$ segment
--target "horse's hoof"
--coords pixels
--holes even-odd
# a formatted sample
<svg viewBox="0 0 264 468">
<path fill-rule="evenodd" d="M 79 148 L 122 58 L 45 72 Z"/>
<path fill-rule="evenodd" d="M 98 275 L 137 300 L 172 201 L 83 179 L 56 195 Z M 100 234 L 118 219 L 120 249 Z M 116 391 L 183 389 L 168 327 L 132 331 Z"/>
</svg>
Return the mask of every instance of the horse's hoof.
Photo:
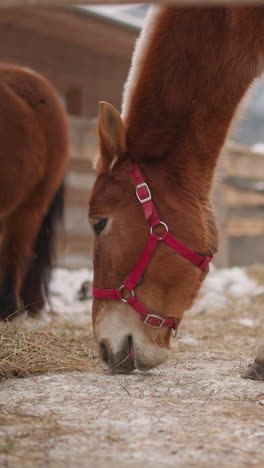
<svg viewBox="0 0 264 468">
<path fill-rule="evenodd" d="M 264 346 L 261 346 L 261 347 L 258 352 L 257 356 L 253 364 L 250 365 L 246 371 L 242 374 L 242 378 L 255 380 L 264 381 Z"/>
<path fill-rule="evenodd" d="M 87 281 L 83 282 L 80 289 L 77 294 L 77 298 L 81 301 L 87 300 L 92 298 L 92 290 L 90 281 Z"/>
<path fill-rule="evenodd" d="M 8 296 L 7 298 L 1 297 L 0 298 L 0 321 L 8 321 L 12 320 L 19 314 L 21 309 L 20 308 L 15 298 Z"/>
</svg>

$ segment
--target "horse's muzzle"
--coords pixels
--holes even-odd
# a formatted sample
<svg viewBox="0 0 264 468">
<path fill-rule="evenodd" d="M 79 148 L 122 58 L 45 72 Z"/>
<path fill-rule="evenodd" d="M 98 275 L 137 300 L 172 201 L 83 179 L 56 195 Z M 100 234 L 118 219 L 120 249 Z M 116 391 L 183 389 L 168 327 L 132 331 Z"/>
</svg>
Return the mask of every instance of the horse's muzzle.
<svg viewBox="0 0 264 468">
<path fill-rule="evenodd" d="M 112 373 L 128 373 L 132 372 L 135 368 L 134 359 L 134 352 L 133 348 L 132 337 L 129 335 L 122 341 L 120 349 L 115 355 L 113 352 L 111 346 L 108 340 L 105 339 L 100 341 L 99 349 L 100 355 L 102 359 L 108 366 Z"/>
</svg>

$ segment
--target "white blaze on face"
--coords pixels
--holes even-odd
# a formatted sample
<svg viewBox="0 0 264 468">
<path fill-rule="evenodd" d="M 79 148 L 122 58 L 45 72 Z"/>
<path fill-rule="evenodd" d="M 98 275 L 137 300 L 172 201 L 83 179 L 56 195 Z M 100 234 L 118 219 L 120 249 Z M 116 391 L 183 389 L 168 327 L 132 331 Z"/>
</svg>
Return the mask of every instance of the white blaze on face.
<svg viewBox="0 0 264 468">
<path fill-rule="evenodd" d="M 114 355 L 118 353 L 126 337 L 131 336 L 135 355 L 135 367 L 139 370 L 146 370 L 157 366 L 164 362 L 168 358 L 169 350 L 156 345 L 149 339 L 147 332 L 147 325 L 140 321 L 137 312 L 131 309 L 127 304 L 119 302 L 111 303 L 107 304 L 103 303 L 95 323 L 95 336 L 98 343 L 102 340 L 107 340 Z"/>
<path fill-rule="evenodd" d="M 148 50 L 152 42 L 152 38 L 156 27 L 157 21 L 164 8 L 165 7 L 159 6 L 150 7 L 145 19 L 144 24 L 138 39 L 136 43 L 127 80 L 124 87 L 122 109 L 122 117 L 123 121 L 126 119 L 134 92 L 137 86 L 143 64 Z"/>
</svg>

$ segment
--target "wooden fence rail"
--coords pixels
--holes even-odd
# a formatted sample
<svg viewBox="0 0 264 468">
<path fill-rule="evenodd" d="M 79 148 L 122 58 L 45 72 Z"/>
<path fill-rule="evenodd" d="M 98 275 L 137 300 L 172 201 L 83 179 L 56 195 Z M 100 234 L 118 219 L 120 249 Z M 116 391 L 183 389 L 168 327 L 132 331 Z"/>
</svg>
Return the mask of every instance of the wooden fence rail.
<svg viewBox="0 0 264 468">
<path fill-rule="evenodd" d="M 264 234 L 264 154 L 253 152 L 248 148 L 228 144 L 223 152 L 222 159 L 220 159 L 219 176 L 219 181 L 216 185 L 215 202 L 220 237 L 219 252 L 216 258 L 216 262 L 217 266 L 225 267 L 235 265 L 244 265 L 264 262 L 264 256 L 263 242 Z"/>
<path fill-rule="evenodd" d="M 83 5 L 106 4 L 110 5 L 114 3 L 115 4 L 130 4 L 131 0 L 0 0 L 0 7 L 9 7 L 7 8 L 16 7 L 63 7 L 77 5 Z M 135 4 L 136 3 L 171 4 L 182 6 L 200 6 L 239 5 L 264 5 L 264 0 L 153 0 L 150 2 L 142 0 L 133 0 Z"/>
</svg>

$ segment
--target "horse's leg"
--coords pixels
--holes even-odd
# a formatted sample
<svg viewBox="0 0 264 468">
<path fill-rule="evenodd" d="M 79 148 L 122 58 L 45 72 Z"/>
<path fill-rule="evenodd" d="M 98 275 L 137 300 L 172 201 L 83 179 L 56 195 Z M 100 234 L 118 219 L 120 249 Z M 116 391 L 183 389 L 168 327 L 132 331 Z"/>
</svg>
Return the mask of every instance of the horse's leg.
<svg viewBox="0 0 264 468">
<path fill-rule="evenodd" d="M 256 358 L 253 364 L 249 366 L 247 370 L 243 373 L 242 377 L 244 378 L 256 380 L 264 381 L 264 345 L 262 345 L 259 350 Z"/>
<path fill-rule="evenodd" d="M 20 305 L 19 302 L 19 294 L 23 279 L 31 260 L 34 242 L 40 228 L 42 220 L 42 216 L 38 211 L 30 209 L 26 204 L 16 210 L 4 220 L 4 224 L 1 253 L 1 262 L 0 299 L 0 319 L 6 319 L 15 315 L 19 312 Z"/>
<path fill-rule="evenodd" d="M 3 232 L 1 261 L 0 266 L 1 270 L 0 293 L 0 319 L 4 320 L 19 313 L 19 299 L 21 298 L 24 308 L 34 315 L 43 307 L 48 294 L 50 274 L 53 265 L 55 233 L 56 224 L 62 218 L 64 202 L 64 187 L 63 182 L 54 195 L 54 188 L 48 186 L 40 187 L 33 193 L 28 201 L 6 218 Z"/>
<path fill-rule="evenodd" d="M 62 183 L 58 189 L 49 206 L 44 217 L 42 219 L 42 223 L 34 243 L 32 259 L 23 281 L 20 291 L 20 296 L 27 311 L 32 315 L 36 315 L 43 307 L 49 296 L 49 286 L 52 270 L 54 266 L 55 254 L 56 230 L 57 224 L 62 220 L 64 208 L 64 183 Z"/>
<path fill-rule="evenodd" d="M 16 290 L 15 283 L 15 279 L 11 271 L 9 272 L 5 272 L 0 285 L 0 320 L 4 320 L 17 314 L 20 308 L 19 302 L 15 290 Z"/>
</svg>

